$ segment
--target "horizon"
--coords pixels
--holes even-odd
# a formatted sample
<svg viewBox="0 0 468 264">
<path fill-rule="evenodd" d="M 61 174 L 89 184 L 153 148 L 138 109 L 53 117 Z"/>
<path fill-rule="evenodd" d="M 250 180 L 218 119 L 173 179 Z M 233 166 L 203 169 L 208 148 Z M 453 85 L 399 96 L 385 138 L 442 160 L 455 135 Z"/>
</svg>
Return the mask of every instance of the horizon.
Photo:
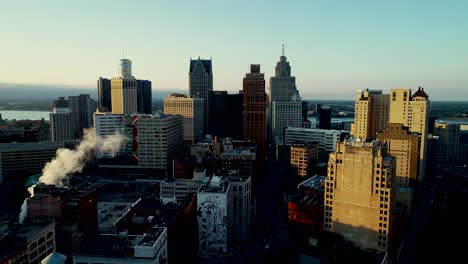
<svg viewBox="0 0 468 264">
<path fill-rule="evenodd" d="M 214 89 L 236 92 L 242 88 L 242 79 L 249 69 L 249 64 L 260 64 L 267 84 L 281 55 L 281 46 L 285 44 L 285 54 L 292 68 L 292 75 L 296 77 L 296 85 L 303 98 L 353 98 L 356 90 L 369 88 L 387 90 L 404 87 L 414 90 L 421 86 L 436 100 L 450 101 L 468 97 L 468 50 L 468 37 L 462 32 L 468 32 L 468 22 L 463 11 L 467 9 L 468 3 L 451 0 L 442 3 L 429 1 L 394 1 L 390 3 L 370 1 L 335 2 L 327 1 L 298 1 L 293 4 L 280 1 L 242 1 L 218 3 L 212 0 L 201 2 L 117 1 L 104 0 L 98 2 L 86 0 L 75 3 L 49 0 L 29 3 L 30 9 L 16 2 L 5 3 L 0 11 L 0 21 L 4 27 L 3 37 L 4 63 L 0 65 L 0 82 L 23 85 L 77 87 L 93 89 L 99 76 L 110 78 L 117 76 L 119 60 L 123 57 L 131 59 L 135 78 L 151 80 L 155 90 L 186 90 L 190 58 L 213 58 Z"/>
</svg>

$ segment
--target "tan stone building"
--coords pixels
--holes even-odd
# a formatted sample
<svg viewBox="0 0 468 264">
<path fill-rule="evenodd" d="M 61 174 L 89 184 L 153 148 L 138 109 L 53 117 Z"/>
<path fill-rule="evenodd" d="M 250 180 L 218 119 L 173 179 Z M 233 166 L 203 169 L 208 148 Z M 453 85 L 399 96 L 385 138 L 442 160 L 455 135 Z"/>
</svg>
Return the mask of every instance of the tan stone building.
<svg viewBox="0 0 468 264">
<path fill-rule="evenodd" d="M 420 147 L 419 180 L 423 178 L 425 172 L 427 156 L 427 142 L 428 132 L 429 114 L 430 112 L 428 95 L 425 93 L 423 88 L 419 87 L 417 91 L 411 96 L 411 89 L 392 89 L 391 91 L 389 123 L 399 123 L 409 127 L 409 131 L 419 133 L 421 137 L 420 143 Z"/>
<path fill-rule="evenodd" d="M 171 93 L 168 97 L 164 99 L 164 113 L 166 114 L 181 115 L 183 119 L 183 135 L 184 143 L 189 144 L 194 144 L 200 140 L 204 137 L 203 133 L 204 125 L 204 98 L 188 98 L 185 94 L 181 94 Z"/>
<path fill-rule="evenodd" d="M 387 126 L 389 118 L 389 94 L 382 94 L 382 90 L 370 90 L 368 89 L 364 91 L 360 90 L 356 91 L 355 112 L 355 119 L 351 129 L 351 134 L 355 137 L 365 139 L 372 138 L 374 139 L 377 132 L 383 131 Z"/>
<path fill-rule="evenodd" d="M 420 138 L 418 134 L 410 132 L 408 127 L 406 127 L 401 124 L 390 123 L 387 128 L 383 132 L 377 133 L 377 139 L 384 143 L 386 143 L 388 148 L 389 153 L 388 154 L 396 158 L 396 180 L 395 182 L 397 187 L 407 187 L 412 186 L 414 182 L 418 180 L 419 148 L 419 144 Z"/>
<path fill-rule="evenodd" d="M 325 205 L 324 222 L 325 230 L 340 234 L 360 248 L 374 249 L 385 253 L 390 247 L 393 229 L 393 213 L 395 190 L 394 186 L 396 159 L 392 156 L 387 156 L 387 147 L 378 141 L 366 143 L 355 140 L 338 143 L 336 152 L 330 154 L 328 165 L 328 173 L 325 185 Z"/>
<path fill-rule="evenodd" d="M 319 148 L 319 143 L 309 143 L 307 144 L 293 144 L 290 148 L 290 165 L 297 170 L 297 176 L 304 177 L 308 176 L 313 163 L 313 162 L 318 160 Z"/>
</svg>

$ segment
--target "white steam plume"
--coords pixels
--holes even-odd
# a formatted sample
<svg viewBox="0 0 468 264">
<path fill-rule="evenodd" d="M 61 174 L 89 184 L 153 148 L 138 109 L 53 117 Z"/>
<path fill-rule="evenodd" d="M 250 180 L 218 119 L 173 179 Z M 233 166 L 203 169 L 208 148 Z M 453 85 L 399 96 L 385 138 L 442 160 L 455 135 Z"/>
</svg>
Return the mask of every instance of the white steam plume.
<svg viewBox="0 0 468 264">
<path fill-rule="evenodd" d="M 19 215 L 19 219 L 18 223 L 21 224 L 23 224 L 25 218 L 27 214 L 27 202 L 28 198 L 26 198 L 21 206 L 21 210 Z"/>
<path fill-rule="evenodd" d="M 39 183 L 51 184 L 57 186 L 62 186 L 67 183 L 66 177 L 70 174 L 78 172 L 81 172 L 86 162 L 94 150 L 98 149 L 100 151 L 105 152 L 114 157 L 123 146 L 126 140 L 124 136 L 118 133 L 104 138 L 97 136 L 92 132 L 87 132 L 78 146 L 73 150 L 66 149 L 62 148 L 57 150 L 55 158 L 46 164 L 42 171 L 42 175 L 39 179 Z M 22 224 L 27 214 L 27 197 L 22 204 L 19 216 L 19 223 Z M 27 189 L 31 196 L 34 196 L 34 190 L 35 184 Z"/>
<path fill-rule="evenodd" d="M 55 158 L 50 162 L 46 163 L 46 164 L 42 171 L 42 175 L 39 179 L 39 183 L 51 184 L 57 186 L 64 186 L 66 183 L 66 177 L 72 173 L 81 172 L 86 162 L 89 158 L 94 150 L 98 149 L 99 150 L 105 152 L 114 157 L 124 144 L 125 142 L 125 137 L 119 133 L 102 138 L 96 135 L 92 132 L 85 133 L 85 134 L 83 139 L 77 147 L 73 150 L 66 149 L 62 148 L 57 150 Z M 27 189 L 33 195 L 32 190 L 34 186 Z"/>
</svg>

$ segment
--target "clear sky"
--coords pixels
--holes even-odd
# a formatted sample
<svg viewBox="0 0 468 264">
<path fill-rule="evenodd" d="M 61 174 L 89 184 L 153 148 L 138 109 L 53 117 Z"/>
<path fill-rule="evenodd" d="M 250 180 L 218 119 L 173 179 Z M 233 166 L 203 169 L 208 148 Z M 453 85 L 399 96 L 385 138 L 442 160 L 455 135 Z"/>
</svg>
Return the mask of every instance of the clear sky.
<svg viewBox="0 0 468 264">
<path fill-rule="evenodd" d="M 468 1 L 453 0 L 437 1 L 407 0 L 403 1 L 315 0 L 296 1 L 214 0 L 161 1 L 151 0 L 89 0 L 71 1 L 33 0 L 29 1 L 4 1 L 0 8 L 0 82 L 27 84 L 57 84 L 71 86 L 94 87 L 98 76 L 112 77 L 117 75 L 119 59 L 124 55 L 133 61 L 133 75 L 138 78 L 153 80 L 153 89 L 187 89 L 190 57 L 213 58 L 214 90 L 236 91 L 242 88 L 242 79 L 251 64 L 261 64 L 261 69 L 268 78 L 274 74 L 274 68 L 281 54 L 281 44 L 285 44 L 286 54 L 302 96 L 307 99 L 354 99 L 354 90 L 369 88 L 386 90 L 403 87 L 415 89 L 423 85 L 432 100 L 468 100 Z"/>
</svg>

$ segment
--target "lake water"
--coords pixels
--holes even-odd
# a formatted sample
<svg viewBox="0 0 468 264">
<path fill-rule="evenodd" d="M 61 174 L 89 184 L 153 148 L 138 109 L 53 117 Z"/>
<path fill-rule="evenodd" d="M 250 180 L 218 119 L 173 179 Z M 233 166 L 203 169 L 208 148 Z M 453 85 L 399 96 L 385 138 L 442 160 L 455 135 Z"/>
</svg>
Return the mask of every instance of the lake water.
<svg viewBox="0 0 468 264">
<path fill-rule="evenodd" d="M 39 120 L 42 118 L 46 119 L 44 120 L 49 120 L 49 116 L 50 112 L 46 111 L 24 111 L 4 110 L 0 110 L 0 113 L 3 119 L 14 120 L 12 119 L 20 120 L 24 119 L 35 120 Z"/>
</svg>

